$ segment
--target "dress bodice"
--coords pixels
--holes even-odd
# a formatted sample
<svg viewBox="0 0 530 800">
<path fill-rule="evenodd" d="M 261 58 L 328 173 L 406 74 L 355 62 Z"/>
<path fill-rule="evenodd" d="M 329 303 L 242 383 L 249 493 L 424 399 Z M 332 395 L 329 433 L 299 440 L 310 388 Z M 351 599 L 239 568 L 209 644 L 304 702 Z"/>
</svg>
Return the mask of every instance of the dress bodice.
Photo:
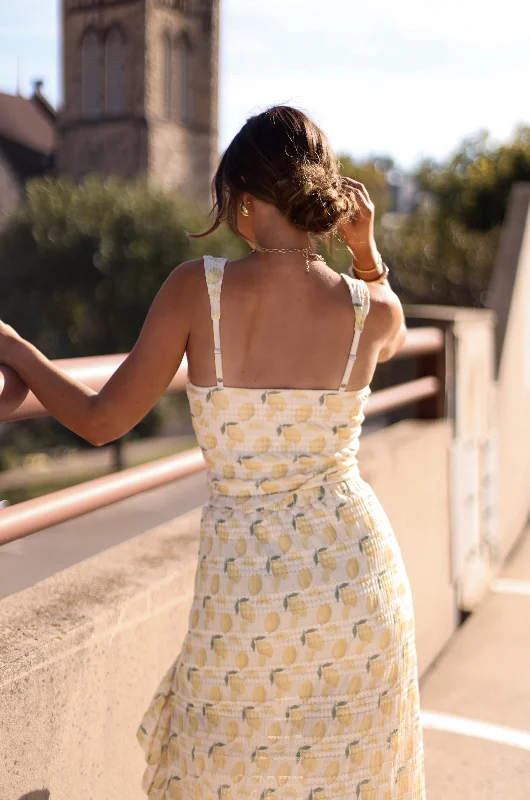
<svg viewBox="0 0 530 800">
<path fill-rule="evenodd" d="M 226 260 L 204 257 L 205 272 L 209 293 L 214 332 L 214 351 L 217 385 L 204 388 L 187 381 L 187 393 L 195 432 L 206 462 L 210 502 L 215 505 L 234 504 L 243 510 L 279 506 L 297 501 L 306 492 L 306 498 L 321 495 L 327 484 L 343 480 L 357 470 L 357 455 L 365 404 L 370 394 L 370 387 L 355 391 L 345 391 L 356 355 L 359 339 L 369 307 L 369 295 L 366 284 L 347 275 L 342 275 L 349 287 L 355 314 L 355 328 L 349 355 L 342 380 L 338 389 L 237 388 L 224 386 L 219 331 L 221 285 Z"/>
</svg>

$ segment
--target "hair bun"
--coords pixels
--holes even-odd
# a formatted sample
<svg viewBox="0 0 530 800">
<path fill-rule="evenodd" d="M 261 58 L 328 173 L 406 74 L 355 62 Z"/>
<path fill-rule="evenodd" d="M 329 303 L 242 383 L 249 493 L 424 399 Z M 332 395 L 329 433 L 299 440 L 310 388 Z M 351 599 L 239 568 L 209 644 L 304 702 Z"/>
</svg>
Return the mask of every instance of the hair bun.
<svg viewBox="0 0 530 800">
<path fill-rule="evenodd" d="M 322 164 L 305 161 L 297 163 L 292 174 L 277 181 L 274 190 L 275 201 L 278 208 L 294 226 L 314 234 L 331 233 L 356 210 L 356 203 L 353 195 L 344 191 L 340 175 L 337 171 L 326 169 Z"/>
</svg>

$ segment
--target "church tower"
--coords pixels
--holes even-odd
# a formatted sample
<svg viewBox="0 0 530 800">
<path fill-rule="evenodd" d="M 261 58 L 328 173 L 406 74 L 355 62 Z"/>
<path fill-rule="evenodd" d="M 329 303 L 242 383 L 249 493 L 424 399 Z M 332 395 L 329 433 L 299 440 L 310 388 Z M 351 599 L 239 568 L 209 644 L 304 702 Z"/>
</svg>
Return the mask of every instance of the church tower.
<svg viewBox="0 0 530 800">
<path fill-rule="evenodd" d="M 130 179 L 144 175 L 155 185 L 179 189 L 188 197 L 204 202 L 210 200 L 210 183 L 218 159 L 218 96 L 219 0 L 63 0 L 63 59 L 64 105 L 59 116 L 60 135 L 58 161 L 59 171 L 77 181 L 93 172 Z"/>
</svg>

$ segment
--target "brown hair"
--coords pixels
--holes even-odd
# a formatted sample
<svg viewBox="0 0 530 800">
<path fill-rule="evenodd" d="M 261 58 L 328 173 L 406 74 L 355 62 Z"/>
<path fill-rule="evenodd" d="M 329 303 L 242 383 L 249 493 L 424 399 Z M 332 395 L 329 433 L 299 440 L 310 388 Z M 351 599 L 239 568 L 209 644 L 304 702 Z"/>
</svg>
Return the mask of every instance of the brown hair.
<svg viewBox="0 0 530 800">
<path fill-rule="evenodd" d="M 260 114 L 250 117 L 231 142 L 221 159 L 212 184 L 214 222 L 206 232 L 190 235 L 197 238 L 210 234 L 226 221 L 231 230 L 238 235 L 237 222 L 238 204 L 242 194 L 246 192 L 275 206 L 298 229 L 314 234 L 331 234 L 357 210 L 357 202 L 351 189 L 343 186 L 339 170 L 339 162 L 323 132 L 302 112 L 289 106 L 274 106 Z"/>
</svg>

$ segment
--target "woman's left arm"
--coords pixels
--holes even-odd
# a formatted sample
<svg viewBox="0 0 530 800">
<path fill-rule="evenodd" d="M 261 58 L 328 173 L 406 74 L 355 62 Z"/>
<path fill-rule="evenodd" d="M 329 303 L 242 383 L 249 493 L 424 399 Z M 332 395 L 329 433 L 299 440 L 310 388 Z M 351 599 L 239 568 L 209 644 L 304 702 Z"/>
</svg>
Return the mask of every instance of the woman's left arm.
<svg viewBox="0 0 530 800">
<path fill-rule="evenodd" d="M 98 393 L 73 378 L 56 366 L 33 345 L 20 337 L 10 326 L 0 322 L 0 363 L 5 363 L 12 367 L 50 414 L 62 424 L 96 446 L 104 445 L 121 437 L 142 420 L 160 398 L 175 375 L 185 353 L 192 319 L 196 286 L 199 274 L 198 262 L 186 262 L 173 270 L 159 290 L 146 317 L 140 334 L 132 350 Z"/>
</svg>

